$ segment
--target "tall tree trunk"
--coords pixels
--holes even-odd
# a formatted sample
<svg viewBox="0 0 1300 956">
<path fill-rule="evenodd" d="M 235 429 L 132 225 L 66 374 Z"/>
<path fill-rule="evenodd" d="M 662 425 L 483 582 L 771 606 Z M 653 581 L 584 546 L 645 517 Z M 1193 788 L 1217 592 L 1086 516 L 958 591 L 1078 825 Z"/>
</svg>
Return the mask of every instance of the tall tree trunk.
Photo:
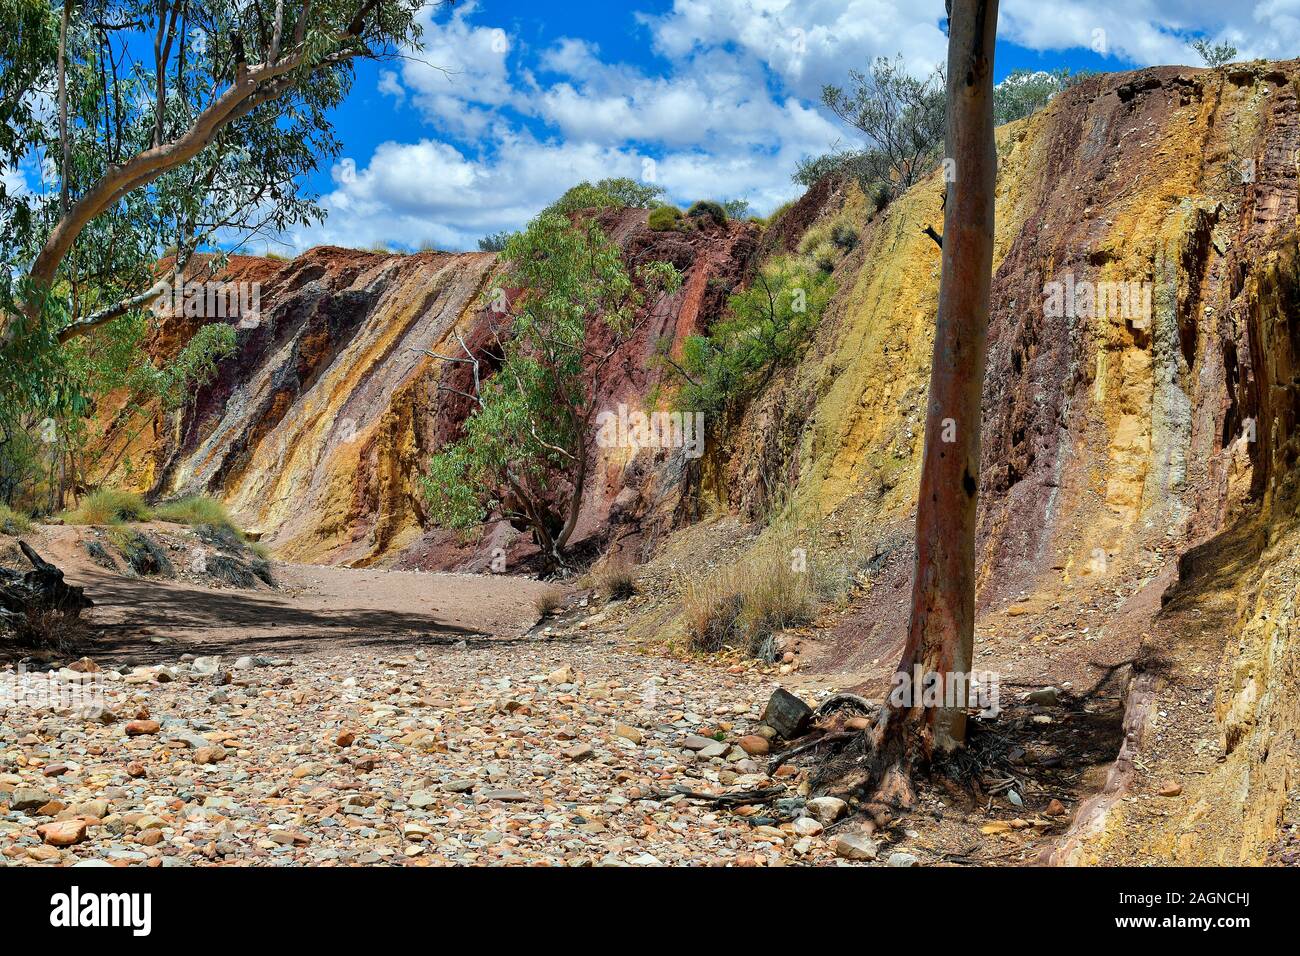
<svg viewBox="0 0 1300 956">
<path fill-rule="evenodd" d="M 939 675 L 938 693 L 944 693 L 946 675 L 970 673 L 973 653 L 975 588 L 975 538 L 980 456 L 981 414 L 993 251 L 996 154 L 993 132 L 992 81 L 998 0 L 951 0 L 947 76 L 946 195 L 940 292 L 926 423 L 926 437 L 916 524 L 916 553 L 910 624 L 899 673 Z M 913 694 L 904 723 L 919 734 L 927 755 L 957 748 L 965 741 L 966 719 L 965 706 L 922 706 L 921 688 L 913 685 Z"/>
<path fill-rule="evenodd" d="M 61 17 L 56 71 L 57 75 L 57 97 L 59 138 L 61 149 L 59 173 L 60 183 L 60 216 L 67 216 L 69 202 L 69 184 L 71 148 L 68 133 L 68 110 L 66 76 L 67 50 L 67 38 L 72 0 L 64 0 Z"/>
</svg>

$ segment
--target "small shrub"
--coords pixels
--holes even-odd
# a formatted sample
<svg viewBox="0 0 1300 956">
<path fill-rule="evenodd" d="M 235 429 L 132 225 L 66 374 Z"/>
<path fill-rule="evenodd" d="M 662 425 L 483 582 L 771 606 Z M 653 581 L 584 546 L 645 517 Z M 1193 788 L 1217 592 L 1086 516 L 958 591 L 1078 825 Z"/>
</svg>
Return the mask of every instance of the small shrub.
<svg viewBox="0 0 1300 956">
<path fill-rule="evenodd" d="M 538 595 L 534 600 L 534 608 L 540 616 L 544 617 L 561 607 L 563 603 L 563 594 L 559 589 L 551 588 Z"/>
<path fill-rule="evenodd" d="M 511 235 L 509 231 L 503 230 L 496 233 L 491 233 L 477 240 L 479 250 L 485 252 L 500 252 L 504 250 Z"/>
<path fill-rule="evenodd" d="M 263 561 L 256 561 L 249 563 L 224 555 L 215 555 L 207 561 L 207 571 L 214 578 L 236 588 L 253 589 L 259 579 L 269 586 L 274 587 L 274 580 L 269 565 Z"/>
<path fill-rule="evenodd" d="M 734 220 L 742 220 L 748 218 L 750 214 L 750 204 L 747 200 L 740 198 L 728 200 L 721 204 L 723 210 L 727 218 Z"/>
<path fill-rule="evenodd" d="M 805 157 L 798 162 L 791 180 L 806 187 L 811 187 L 828 175 L 841 182 L 856 182 L 864 188 L 871 182 L 888 177 L 890 173 L 890 162 L 881 150 L 871 149 L 860 151 L 836 149 L 820 156 Z"/>
<path fill-rule="evenodd" d="M 725 225 L 727 218 L 727 213 L 721 204 L 711 200 L 698 200 L 688 208 L 686 215 L 691 218 L 707 218 L 712 219 L 714 223 L 720 226 Z"/>
<path fill-rule="evenodd" d="M 817 268 L 827 273 L 833 271 L 841 255 L 839 250 L 830 240 L 820 244 L 812 251 L 811 256 Z"/>
<path fill-rule="evenodd" d="M 109 533 L 109 539 L 126 560 L 132 572 L 140 577 L 159 576 L 174 577 L 174 570 L 164 551 L 146 534 L 123 529 L 117 529 Z"/>
<path fill-rule="evenodd" d="M 812 256 L 817 248 L 830 241 L 830 222 L 823 222 L 810 227 L 801 238 L 797 248 L 801 255 Z"/>
<path fill-rule="evenodd" d="M 570 215 L 581 210 L 595 208 L 649 208 L 665 193 L 664 187 L 646 184 L 624 177 L 601 179 L 594 184 L 584 181 L 570 188 L 558 199 L 542 211 L 543 216 L 548 213 Z"/>
<path fill-rule="evenodd" d="M 806 623 L 812 619 L 817 607 L 810 574 L 806 571 L 796 571 L 789 555 L 773 548 L 764 551 L 751 562 L 746 575 L 747 583 L 743 613 L 743 619 L 749 633 L 751 654 L 775 632 L 793 626 Z"/>
<path fill-rule="evenodd" d="M 827 273 L 810 267 L 805 259 L 777 256 L 764 265 L 748 287 L 728 298 L 728 315 L 714 326 L 707 336 L 693 335 L 685 339 L 680 367 L 674 370 L 685 380 L 674 402 L 679 410 L 703 412 L 708 417 L 716 416 L 735 400 L 746 395 L 769 380 L 775 368 L 798 355 L 810 339 L 835 289 L 834 282 Z"/>
<path fill-rule="evenodd" d="M 825 247 L 829 246 L 834 250 L 848 251 L 855 247 L 858 241 L 858 230 L 847 216 L 842 215 L 817 224 L 807 230 L 801 239 L 798 248 L 800 253 L 817 261 Z M 826 268 L 818 262 L 819 267 Z"/>
<path fill-rule="evenodd" d="M 693 649 L 713 653 L 730 644 L 757 658 L 772 660 L 775 654 L 775 636 L 781 631 L 813 621 L 822 604 L 842 602 L 854 585 L 846 569 L 825 562 L 815 554 L 816 534 L 797 525 L 788 516 L 774 523 L 745 558 L 687 583 L 682 601 L 686 631 Z"/>
<path fill-rule="evenodd" d="M 838 219 L 832 225 L 830 233 L 830 241 L 837 247 L 847 252 L 856 247 L 858 240 L 858 231 L 847 219 Z"/>
<path fill-rule="evenodd" d="M 77 508 L 65 513 L 61 516 L 65 523 L 80 525 L 106 525 L 119 523 L 123 521 L 148 521 L 151 516 L 150 510 L 138 494 L 111 488 L 102 488 L 84 497 Z"/>
<path fill-rule="evenodd" d="M 597 591 L 609 601 L 622 600 L 630 597 L 638 592 L 636 577 L 631 568 L 624 562 L 607 560 L 598 568 L 593 570 L 592 579 Z"/>
<path fill-rule="evenodd" d="M 687 633 L 693 650 L 716 652 L 729 644 L 740 647 L 753 656 L 770 657 L 775 632 L 812 620 L 817 604 L 809 575 L 793 569 L 788 556 L 775 548 L 765 548 L 736 567 L 729 567 L 688 583 L 683 600 Z"/>
<path fill-rule="evenodd" d="M 893 191 L 889 183 L 882 181 L 878 181 L 869 185 L 867 189 L 867 197 L 875 211 L 879 213 L 893 200 Z"/>
<path fill-rule="evenodd" d="M 86 542 L 85 547 L 87 553 L 94 563 L 109 570 L 117 571 L 118 567 L 116 561 L 100 541 L 92 539 Z"/>
<path fill-rule="evenodd" d="M 33 527 L 33 523 L 30 517 L 21 511 L 16 511 L 6 504 L 0 503 L 0 532 L 10 536 L 29 533 Z"/>
<path fill-rule="evenodd" d="M 684 226 L 682 214 L 676 207 L 669 205 L 660 205 L 651 210 L 648 219 L 647 224 L 650 229 L 656 231 L 682 231 Z"/>
</svg>

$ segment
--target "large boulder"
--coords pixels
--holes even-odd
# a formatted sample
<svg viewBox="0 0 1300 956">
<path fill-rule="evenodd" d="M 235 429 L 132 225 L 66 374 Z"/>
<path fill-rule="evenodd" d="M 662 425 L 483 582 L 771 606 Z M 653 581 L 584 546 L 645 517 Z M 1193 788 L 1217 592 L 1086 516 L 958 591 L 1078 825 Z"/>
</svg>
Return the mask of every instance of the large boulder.
<svg viewBox="0 0 1300 956">
<path fill-rule="evenodd" d="M 789 740 L 799 737 L 806 731 L 812 715 L 812 710 L 802 699 L 783 689 L 777 689 L 772 694 L 761 717 L 761 722 L 773 728 L 782 738 Z"/>
</svg>

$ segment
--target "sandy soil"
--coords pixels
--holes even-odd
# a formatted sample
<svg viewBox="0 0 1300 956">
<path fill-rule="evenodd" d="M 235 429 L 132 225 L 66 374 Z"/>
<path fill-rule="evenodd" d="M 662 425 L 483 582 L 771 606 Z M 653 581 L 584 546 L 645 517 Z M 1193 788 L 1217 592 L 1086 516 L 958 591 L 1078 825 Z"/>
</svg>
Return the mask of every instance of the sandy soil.
<svg viewBox="0 0 1300 956">
<path fill-rule="evenodd" d="M 290 658 L 327 683 L 368 663 L 380 683 L 388 655 L 410 655 L 422 646 L 466 645 L 495 655 L 485 671 L 527 685 L 538 671 L 572 661 L 605 684 L 630 668 L 606 658 L 639 645 L 650 654 L 636 655 L 641 682 L 671 672 L 701 693 L 721 677 L 724 661 L 693 661 L 685 667 L 628 625 L 658 618 L 675 606 L 665 567 L 643 567 L 640 595 L 614 608 L 579 607 L 539 628 L 533 601 L 552 586 L 523 578 L 277 564 L 277 589 L 231 590 L 178 580 L 128 578 L 97 567 L 85 554 L 85 529 L 55 527 L 28 539 L 97 602 L 90 621 L 98 637 L 93 657 L 104 666 L 175 664 L 182 654 Z M 980 665 L 1004 674 L 1004 713 L 979 744 L 982 783 L 992 790 L 976 804 L 928 791 L 901 831 L 886 838 L 932 863 L 1013 865 L 1040 862 L 1059 845 L 1077 808 L 1101 792 L 1122 737 L 1122 673 L 1132 663 L 1173 571 L 1168 566 L 1126 578 L 1122 589 L 1081 588 L 1070 602 L 1052 602 L 1031 591 L 1009 610 L 983 617 Z M 820 645 L 829 629 L 809 628 L 793 643 L 802 659 L 822 660 L 822 666 L 742 667 L 754 683 L 742 696 L 753 720 L 766 695 L 765 682 L 777 680 L 812 703 L 848 686 L 875 697 L 881 690 L 876 670 L 894 649 L 880 644 L 881 661 L 846 662 Z M 1022 695 L 1045 684 L 1065 688 L 1059 705 L 1030 706 Z M 450 697 L 471 693 L 477 678 L 452 670 L 438 689 Z M 788 856 L 793 839 L 774 858 L 824 861 L 825 843 Z M 661 728 L 673 752 L 677 736 L 696 728 L 685 724 Z M 593 655 L 584 645 L 600 632 L 608 645 Z M 753 838 L 725 844 L 734 853 Z M 1020 795 L 1009 803 L 1007 786 Z"/>
<path fill-rule="evenodd" d="M 491 638 L 503 640 L 518 638 L 538 620 L 533 601 L 550 586 L 525 578 L 275 564 L 276 588 L 241 589 L 208 587 L 179 580 L 126 577 L 97 567 L 84 552 L 84 528 L 48 527 L 26 537 L 42 555 L 62 568 L 69 583 L 83 586 L 96 604 L 86 621 L 97 634 L 96 657 L 106 662 L 174 659 L 179 653 L 309 655 Z"/>
</svg>

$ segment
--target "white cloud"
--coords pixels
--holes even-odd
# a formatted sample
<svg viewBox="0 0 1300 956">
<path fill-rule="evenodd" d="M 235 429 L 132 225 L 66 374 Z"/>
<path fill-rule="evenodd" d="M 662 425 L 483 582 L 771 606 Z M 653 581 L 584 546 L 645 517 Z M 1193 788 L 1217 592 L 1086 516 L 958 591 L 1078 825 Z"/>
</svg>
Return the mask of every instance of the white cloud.
<svg viewBox="0 0 1300 956">
<path fill-rule="evenodd" d="M 396 72 L 389 70 L 383 70 L 380 74 L 378 89 L 381 94 L 392 97 L 399 106 L 406 99 L 406 92 L 400 81 Z"/>
<path fill-rule="evenodd" d="M 409 90 L 416 105 L 431 122 L 450 133 L 475 137 L 481 136 L 491 120 L 490 108 L 508 105 L 517 98 L 517 89 L 509 74 L 508 61 L 513 46 L 509 35 L 499 26 L 470 24 L 469 20 L 477 11 L 478 3 L 470 0 L 454 7 L 450 18 L 434 21 L 435 5 L 425 5 L 418 17 L 423 29 L 423 51 L 409 51 L 401 66 L 401 81 Z"/>
<path fill-rule="evenodd" d="M 400 71 L 380 74 L 380 93 L 409 100 L 439 132 L 475 146 L 462 148 L 433 139 L 380 145 L 366 164 L 344 158 L 334 169 L 334 190 L 321 199 L 331 215 L 323 225 L 299 231 L 291 239 L 298 248 L 321 242 L 474 248 L 478 236 L 519 226 L 576 181 L 620 175 L 657 181 L 679 203 L 701 198 L 747 198 L 759 210 L 770 209 L 799 191 L 789 178 L 798 159 L 846 138 L 840 126 L 799 99 L 770 91 L 766 66 L 747 52 L 700 47 L 679 59 L 666 76 L 652 76 L 632 67 L 603 61 L 598 46 L 580 38 L 564 38 L 537 53 L 530 69 L 517 42 L 489 24 L 477 23 L 472 3 L 437 21 L 425 16 L 425 48 L 418 60 L 405 60 Z"/>
<path fill-rule="evenodd" d="M 326 243 L 354 246 L 397 245 L 415 248 L 430 243 L 446 249 L 476 249 L 476 238 L 503 229 L 515 229 L 575 181 L 612 176 L 640 177 L 643 159 L 634 152 L 587 143 L 545 143 L 521 133 L 501 139 L 491 159 L 473 161 L 448 144 L 425 140 L 414 143 L 385 142 L 377 148 L 368 165 L 360 169 L 348 158 L 334 165 L 335 190 L 321 199 L 332 213 L 323 225 L 296 233 L 291 240 L 297 248 Z"/>
<path fill-rule="evenodd" d="M 1003 0 L 999 22 L 999 37 L 1033 49 L 1060 50 L 1076 47 L 1091 49 L 1098 36 L 1104 41 L 1108 55 L 1115 57 L 1117 70 L 1128 61 L 1142 66 L 1164 64 L 1202 65 L 1199 57 L 1187 42 L 1191 35 L 1206 35 L 1214 42 L 1228 41 L 1239 49 L 1238 59 L 1266 58 L 1277 59 L 1292 58 L 1300 45 L 1300 0 L 1261 0 L 1257 2 L 1207 3 L 1202 0 L 1054 0 L 1050 5 L 1039 0 Z"/>
<path fill-rule="evenodd" d="M 793 93 L 814 100 L 824 84 L 842 82 L 849 65 L 863 66 L 878 56 L 901 54 L 916 73 L 925 74 L 946 57 L 946 40 L 940 25 L 943 15 L 942 4 L 911 0 L 675 0 L 672 9 L 664 15 L 640 17 L 652 29 L 655 49 L 671 59 L 686 57 L 703 50 L 725 46 L 733 46 L 778 74 Z"/>
<path fill-rule="evenodd" d="M 12 166 L 0 166 L 0 182 L 8 194 L 16 196 L 24 195 L 30 191 L 24 174 L 19 168 Z"/>
<path fill-rule="evenodd" d="M 469 0 L 444 13 L 429 6 L 420 15 L 426 49 L 380 74 L 379 92 L 418 112 L 429 123 L 431 137 L 415 142 L 383 142 L 368 160 L 353 157 L 336 164 L 334 190 L 322 199 L 332 215 L 323 226 L 295 234 L 296 246 L 325 242 L 471 248 L 485 232 L 517 228 L 575 181 L 621 175 L 642 178 L 648 168 L 677 203 L 704 197 L 749 199 L 757 211 L 767 211 L 799 191 L 789 180 L 798 158 L 855 139 L 817 104 L 823 84 L 844 82 L 849 67 L 863 68 L 878 56 L 901 54 L 912 73 L 923 76 L 946 56 L 941 3 L 912 0 L 678 0 L 660 15 L 636 14 L 647 42 L 668 66 L 653 73 L 605 58 L 598 44 L 572 36 L 535 51 L 490 19 L 490 11 Z M 1097 49 L 1121 68 L 1129 63 L 1198 62 L 1186 39 L 1196 33 L 1235 43 L 1243 57 L 1288 56 L 1300 45 L 1300 0 L 1262 0 L 1252 5 L 1210 5 L 1190 0 L 1002 0 L 999 37 L 1034 50 Z"/>
</svg>

